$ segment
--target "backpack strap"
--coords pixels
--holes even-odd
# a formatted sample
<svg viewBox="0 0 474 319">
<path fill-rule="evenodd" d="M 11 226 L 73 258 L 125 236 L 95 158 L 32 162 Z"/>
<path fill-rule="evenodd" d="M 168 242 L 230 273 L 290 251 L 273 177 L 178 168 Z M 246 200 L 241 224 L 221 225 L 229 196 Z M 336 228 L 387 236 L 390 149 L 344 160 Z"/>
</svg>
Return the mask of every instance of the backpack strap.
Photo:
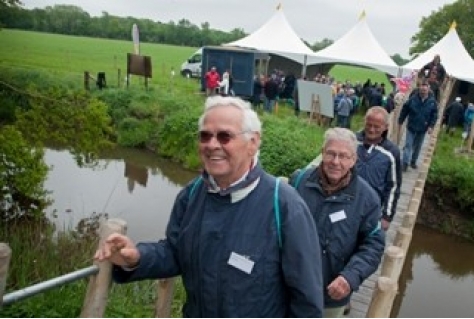
<svg viewBox="0 0 474 319">
<path fill-rule="evenodd" d="M 192 198 L 197 188 L 202 182 L 202 178 L 203 177 L 199 176 L 194 181 L 190 191 L 189 194 L 188 200 Z"/>
<path fill-rule="evenodd" d="M 277 231 L 279 246 L 281 250 L 282 247 L 281 224 L 281 216 L 279 202 L 279 192 L 280 178 L 276 178 L 275 184 L 274 197 L 274 207 L 275 219 Z"/>
<path fill-rule="evenodd" d="M 309 167 L 305 167 L 305 168 L 299 170 L 298 174 L 295 181 L 294 185 L 292 185 L 296 190 L 301 182 L 302 178 L 304 174 L 308 168 Z"/>
</svg>

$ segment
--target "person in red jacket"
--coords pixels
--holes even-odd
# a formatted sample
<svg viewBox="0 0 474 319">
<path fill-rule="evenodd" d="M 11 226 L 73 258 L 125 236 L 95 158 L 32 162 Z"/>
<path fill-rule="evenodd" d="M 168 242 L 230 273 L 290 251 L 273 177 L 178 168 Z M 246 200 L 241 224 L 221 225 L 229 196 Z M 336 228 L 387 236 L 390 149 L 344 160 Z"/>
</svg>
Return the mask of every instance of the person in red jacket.
<svg viewBox="0 0 474 319">
<path fill-rule="evenodd" d="M 217 71 L 215 66 L 214 66 L 205 74 L 206 86 L 206 95 L 208 96 L 215 95 L 217 92 L 219 86 L 220 76 L 218 72 Z"/>
</svg>

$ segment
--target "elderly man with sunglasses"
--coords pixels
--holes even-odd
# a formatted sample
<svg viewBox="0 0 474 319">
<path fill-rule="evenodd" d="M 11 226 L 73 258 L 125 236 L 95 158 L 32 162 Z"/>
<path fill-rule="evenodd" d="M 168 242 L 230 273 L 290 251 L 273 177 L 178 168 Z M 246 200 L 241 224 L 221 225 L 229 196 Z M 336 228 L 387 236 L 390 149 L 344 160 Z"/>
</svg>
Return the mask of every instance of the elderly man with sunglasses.
<svg viewBox="0 0 474 319">
<path fill-rule="evenodd" d="M 323 280 L 325 289 L 324 304 L 324 317 L 341 317 L 352 293 L 357 290 L 364 280 L 377 270 L 383 254 L 385 242 L 384 233 L 380 226 L 380 213 L 381 209 L 379 197 L 364 179 L 358 176 L 354 168 L 357 158 L 357 139 L 353 132 L 344 128 L 334 128 L 326 130 L 322 154 L 322 161 L 319 166 L 295 172 L 290 179 L 290 184 L 294 186 L 308 205 L 318 228 L 319 240 L 321 247 L 323 275 Z"/>
<path fill-rule="evenodd" d="M 199 120 L 198 149 L 204 168 L 202 175 L 189 183 L 177 196 L 166 231 L 166 238 L 158 242 L 134 244 L 128 237 L 116 234 L 111 235 L 96 253 L 95 258 L 100 261 L 108 259 L 115 265 L 113 273 L 116 281 L 122 283 L 151 278 L 165 278 L 181 275 L 187 296 L 183 311 L 184 317 L 322 317 L 323 293 L 321 263 L 321 255 L 316 226 L 305 203 L 293 188 L 265 172 L 259 163 L 258 156 L 261 138 L 261 122 L 249 104 L 238 98 L 214 96 L 207 99 L 204 113 Z"/>
</svg>

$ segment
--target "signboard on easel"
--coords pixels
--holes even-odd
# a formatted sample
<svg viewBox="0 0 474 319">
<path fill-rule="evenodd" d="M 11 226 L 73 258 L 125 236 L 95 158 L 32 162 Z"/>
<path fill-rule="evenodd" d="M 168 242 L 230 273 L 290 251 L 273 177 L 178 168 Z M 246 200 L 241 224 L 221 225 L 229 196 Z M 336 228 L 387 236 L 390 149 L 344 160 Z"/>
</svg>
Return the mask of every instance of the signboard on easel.
<svg viewBox="0 0 474 319">
<path fill-rule="evenodd" d="M 297 82 L 300 111 L 310 113 L 314 110 L 313 97 L 317 96 L 319 101 L 318 105 L 320 114 L 326 117 L 333 118 L 334 116 L 334 100 L 332 94 L 332 88 L 327 84 L 318 83 L 313 81 L 307 81 L 299 79 Z"/>
</svg>

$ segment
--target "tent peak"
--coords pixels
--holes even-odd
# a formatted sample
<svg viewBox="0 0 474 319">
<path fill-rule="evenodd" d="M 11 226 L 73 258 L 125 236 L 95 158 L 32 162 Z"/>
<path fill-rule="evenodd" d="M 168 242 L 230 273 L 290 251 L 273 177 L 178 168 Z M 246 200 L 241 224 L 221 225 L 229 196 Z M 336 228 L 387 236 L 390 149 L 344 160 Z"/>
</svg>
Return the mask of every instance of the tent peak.
<svg viewBox="0 0 474 319">
<path fill-rule="evenodd" d="M 282 5 L 281 2 L 277 5 L 276 9 L 277 11 L 282 9 Z"/>
<path fill-rule="evenodd" d="M 365 10 L 362 10 L 361 14 L 359 16 L 359 20 L 358 18 L 359 21 L 365 19 L 366 18 L 366 14 Z"/>
<path fill-rule="evenodd" d="M 450 30 L 456 29 L 457 25 L 456 21 L 454 19 L 452 23 L 451 22 Z"/>
</svg>

